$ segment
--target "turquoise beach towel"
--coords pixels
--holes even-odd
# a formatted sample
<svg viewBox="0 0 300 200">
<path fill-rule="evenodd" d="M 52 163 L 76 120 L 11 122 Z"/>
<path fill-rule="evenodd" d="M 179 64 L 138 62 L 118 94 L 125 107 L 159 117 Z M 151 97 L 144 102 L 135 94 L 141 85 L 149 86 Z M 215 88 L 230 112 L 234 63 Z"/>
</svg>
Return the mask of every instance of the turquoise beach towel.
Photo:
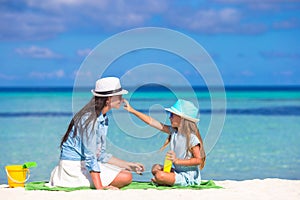
<svg viewBox="0 0 300 200">
<path fill-rule="evenodd" d="M 200 185 L 190 186 L 158 186 L 152 183 L 148 182 L 133 182 L 129 185 L 125 187 L 121 188 L 121 190 L 134 189 L 156 189 L 160 190 L 173 189 L 194 189 L 198 190 L 200 189 L 223 188 L 220 186 L 218 186 L 211 180 L 207 181 L 202 181 Z M 57 191 L 64 191 L 69 192 L 79 190 L 93 190 L 89 187 L 78 187 L 74 188 L 64 187 L 49 187 L 45 185 L 47 182 L 40 181 L 42 182 L 32 182 L 25 184 L 25 189 L 28 190 L 38 190 Z"/>
</svg>

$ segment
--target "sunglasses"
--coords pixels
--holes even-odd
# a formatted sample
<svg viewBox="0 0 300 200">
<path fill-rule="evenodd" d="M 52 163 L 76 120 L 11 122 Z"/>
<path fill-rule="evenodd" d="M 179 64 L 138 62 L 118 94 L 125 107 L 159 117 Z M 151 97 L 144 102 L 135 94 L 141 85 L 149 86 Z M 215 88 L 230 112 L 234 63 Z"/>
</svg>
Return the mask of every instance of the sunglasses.
<svg viewBox="0 0 300 200">
<path fill-rule="evenodd" d="M 174 114 L 170 112 L 169 117 L 170 118 L 171 118 L 175 115 Z"/>
</svg>

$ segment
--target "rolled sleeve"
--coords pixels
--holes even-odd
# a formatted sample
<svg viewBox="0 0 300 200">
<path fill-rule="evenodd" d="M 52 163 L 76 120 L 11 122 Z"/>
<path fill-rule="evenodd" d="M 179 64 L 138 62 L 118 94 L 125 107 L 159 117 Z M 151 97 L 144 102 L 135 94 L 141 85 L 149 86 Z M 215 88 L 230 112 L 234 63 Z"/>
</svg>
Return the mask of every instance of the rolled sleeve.
<svg viewBox="0 0 300 200">
<path fill-rule="evenodd" d="M 86 147 L 84 151 L 85 161 L 86 167 L 89 172 L 92 171 L 97 172 L 101 172 L 96 156 L 87 148 Z"/>
<path fill-rule="evenodd" d="M 106 163 L 111 159 L 112 155 L 113 154 L 111 154 L 105 152 L 101 153 L 101 154 L 99 158 L 99 161 L 103 163 Z"/>
<path fill-rule="evenodd" d="M 98 158 L 98 162 L 99 161 L 102 163 L 106 163 L 111 159 L 112 155 L 112 154 L 106 152 L 106 140 L 108 128 L 108 119 L 106 115 L 105 118 L 102 114 L 99 118 L 99 127 L 97 131 L 98 139 L 97 147 L 98 151 L 100 151 Z"/>
<path fill-rule="evenodd" d="M 83 155 L 85 159 L 86 167 L 88 171 L 92 171 L 99 172 L 101 171 L 99 165 L 97 161 L 96 150 L 96 135 L 95 130 L 92 131 L 91 125 L 90 125 L 87 130 L 88 133 L 90 133 L 89 136 L 85 136 L 88 134 L 83 134 L 83 136 L 84 136 L 82 141 L 83 145 Z"/>
</svg>

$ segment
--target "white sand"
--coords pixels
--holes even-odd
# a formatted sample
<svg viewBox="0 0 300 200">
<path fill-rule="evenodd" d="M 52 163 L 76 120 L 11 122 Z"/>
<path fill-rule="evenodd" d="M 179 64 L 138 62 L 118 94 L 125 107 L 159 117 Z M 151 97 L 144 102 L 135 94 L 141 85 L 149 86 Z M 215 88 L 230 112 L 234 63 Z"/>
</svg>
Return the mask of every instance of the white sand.
<svg viewBox="0 0 300 200">
<path fill-rule="evenodd" d="M 256 180 L 236 181 L 214 181 L 218 185 L 224 187 L 224 189 L 185 190 L 180 190 L 176 189 L 168 190 L 155 190 L 151 189 L 145 190 L 127 190 L 121 191 L 105 190 L 101 191 L 93 190 L 85 190 L 69 192 L 47 191 L 27 191 L 23 188 L 5 188 L 5 185 L 1 185 L 0 190 L 0 199 L 4 200 L 8 199 L 13 200 L 17 199 L 28 200 L 42 199 L 47 200 L 53 199 L 58 200 L 91 200 L 95 199 L 100 200 L 113 200 L 124 199 L 135 200 L 139 199 L 148 200 L 152 199 L 159 200 L 177 200 L 181 199 L 190 200 L 194 199 L 203 200 L 213 199 L 228 200 L 245 200 L 249 199 L 262 200 L 300 200 L 300 180 L 265 179 L 263 180 L 254 179 Z"/>
</svg>

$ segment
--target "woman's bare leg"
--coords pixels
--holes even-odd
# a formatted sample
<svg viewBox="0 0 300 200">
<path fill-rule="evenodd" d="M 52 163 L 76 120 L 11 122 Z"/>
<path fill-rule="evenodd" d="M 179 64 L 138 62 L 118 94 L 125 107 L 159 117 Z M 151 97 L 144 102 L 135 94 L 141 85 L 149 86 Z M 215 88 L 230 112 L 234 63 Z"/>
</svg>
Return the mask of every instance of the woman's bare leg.
<svg viewBox="0 0 300 200">
<path fill-rule="evenodd" d="M 122 170 L 111 183 L 110 185 L 114 186 L 115 187 L 121 188 L 128 185 L 132 182 L 132 176 L 131 172 L 130 172 L 126 170 Z"/>
</svg>

